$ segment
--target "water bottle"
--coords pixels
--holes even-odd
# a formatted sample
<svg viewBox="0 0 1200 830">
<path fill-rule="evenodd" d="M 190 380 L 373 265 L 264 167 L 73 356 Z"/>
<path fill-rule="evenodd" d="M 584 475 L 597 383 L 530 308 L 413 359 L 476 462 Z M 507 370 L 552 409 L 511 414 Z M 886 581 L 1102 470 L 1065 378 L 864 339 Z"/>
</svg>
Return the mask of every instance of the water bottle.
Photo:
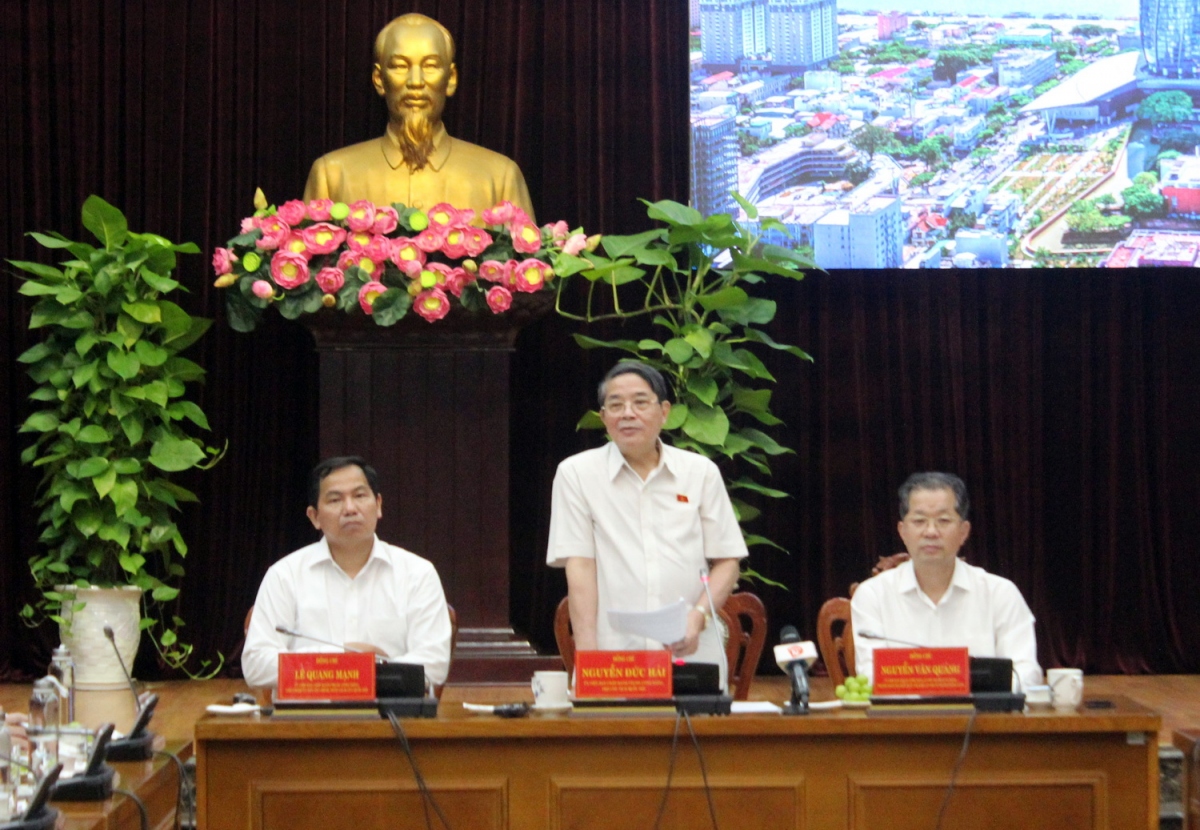
<svg viewBox="0 0 1200 830">
<path fill-rule="evenodd" d="M 12 820 L 13 804 L 17 779 L 13 774 L 11 763 L 12 753 L 12 743 L 11 734 L 6 723 L 4 710 L 0 707 L 0 822 Z"/>
<path fill-rule="evenodd" d="M 59 697 L 54 678 L 46 677 L 34 682 L 29 707 L 29 723 L 33 748 L 31 755 L 31 764 L 39 778 L 58 763 Z"/>
<path fill-rule="evenodd" d="M 48 673 L 57 679 L 67 693 L 63 697 L 60 690 L 59 714 L 59 721 L 61 726 L 66 726 L 76 721 L 75 707 L 75 666 L 69 649 L 64 645 L 60 645 L 53 651 Z"/>
</svg>

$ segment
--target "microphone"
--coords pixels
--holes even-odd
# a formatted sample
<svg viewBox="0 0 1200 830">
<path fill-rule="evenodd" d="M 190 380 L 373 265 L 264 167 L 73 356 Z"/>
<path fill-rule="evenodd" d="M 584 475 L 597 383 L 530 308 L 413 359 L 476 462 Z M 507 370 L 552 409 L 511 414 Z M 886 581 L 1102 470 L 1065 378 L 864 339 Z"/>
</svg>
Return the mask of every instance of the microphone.
<svg viewBox="0 0 1200 830">
<path fill-rule="evenodd" d="M 812 641 L 800 641 L 800 635 L 795 626 L 787 625 L 781 631 L 781 643 L 774 648 L 774 654 L 777 664 L 791 679 L 792 690 L 791 701 L 784 708 L 784 714 L 809 714 L 809 687 L 807 670 L 817 658 L 817 650 Z"/>
<path fill-rule="evenodd" d="M 282 625 L 276 625 L 275 630 L 279 633 L 298 638 L 305 639 L 331 646 L 340 650 L 352 653 L 370 653 L 360 649 L 352 648 L 343 644 L 340 644 L 292 630 Z"/>
<path fill-rule="evenodd" d="M 135 708 L 135 715 L 140 713 L 141 703 L 133 680 L 123 660 L 123 658 L 115 641 L 115 636 L 113 628 L 108 624 L 103 625 L 103 633 L 109 641 L 116 655 L 124 676 L 128 684 L 134 700 Z"/>
<path fill-rule="evenodd" d="M 111 625 L 105 624 L 102 631 L 111 644 L 134 699 L 135 707 L 135 717 L 134 726 L 128 735 L 121 739 L 109 741 L 104 756 L 105 760 L 118 761 L 140 761 L 150 759 L 153 755 L 153 743 L 156 736 L 146 728 L 158 699 L 156 695 L 151 695 L 144 706 L 136 690 L 136 686 L 115 642 L 115 635 Z"/>
<path fill-rule="evenodd" d="M 925 649 L 933 647 L 927 645 L 885 636 L 870 630 L 853 632 L 857 635 L 867 639 L 896 643 L 907 646 Z"/>
</svg>

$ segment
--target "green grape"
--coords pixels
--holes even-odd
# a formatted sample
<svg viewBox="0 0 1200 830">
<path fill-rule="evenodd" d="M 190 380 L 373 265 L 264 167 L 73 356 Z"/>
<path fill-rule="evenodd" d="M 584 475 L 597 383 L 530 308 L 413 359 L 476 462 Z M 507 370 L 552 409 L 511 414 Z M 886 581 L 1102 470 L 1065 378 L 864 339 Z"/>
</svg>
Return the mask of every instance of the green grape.
<svg viewBox="0 0 1200 830">
<path fill-rule="evenodd" d="M 835 689 L 835 696 L 840 699 L 844 699 L 848 692 L 847 688 L 845 684 L 838 684 Z"/>
</svg>

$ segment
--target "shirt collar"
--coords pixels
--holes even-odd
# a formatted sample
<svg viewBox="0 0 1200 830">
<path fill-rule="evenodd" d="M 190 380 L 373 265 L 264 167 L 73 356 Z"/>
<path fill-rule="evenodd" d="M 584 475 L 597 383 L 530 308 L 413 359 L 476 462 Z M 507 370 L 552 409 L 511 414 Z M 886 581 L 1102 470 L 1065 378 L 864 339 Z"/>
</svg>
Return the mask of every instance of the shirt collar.
<svg viewBox="0 0 1200 830">
<path fill-rule="evenodd" d="M 913 563 L 909 560 L 898 566 L 899 573 L 898 578 L 899 584 L 898 588 L 901 593 L 919 590 L 919 585 L 916 578 Z M 971 590 L 971 581 L 965 563 L 960 559 L 956 559 L 950 587 L 967 591 Z"/>
<path fill-rule="evenodd" d="M 614 480 L 622 468 L 628 467 L 632 473 L 633 469 L 628 463 L 614 441 L 609 441 L 607 448 L 606 469 L 609 480 Z M 659 470 L 665 467 L 673 473 L 675 473 L 668 450 L 668 446 L 659 438 L 656 443 L 659 453 L 659 461 L 647 480 Z"/>
<path fill-rule="evenodd" d="M 434 149 L 430 155 L 426 167 L 435 172 L 440 172 L 448 159 L 451 151 L 452 141 L 443 124 L 439 122 L 435 129 L 433 137 Z M 393 125 L 389 123 L 386 134 L 381 140 L 381 144 L 386 161 L 393 170 L 397 169 L 405 163 Z"/>
<path fill-rule="evenodd" d="M 373 538 L 372 550 L 363 570 L 372 567 L 390 566 L 393 564 L 391 554 L 386 545 L 382 544 L 376 534 Z M 315 554 L 309 564 L 310 568 L 323 567 L 338 567 L 332 556 L 326 537 L 322 536 L 317 546 Z M 380 566 L 372 566 L 376 562 L 380 562 Z"/>
</svg>

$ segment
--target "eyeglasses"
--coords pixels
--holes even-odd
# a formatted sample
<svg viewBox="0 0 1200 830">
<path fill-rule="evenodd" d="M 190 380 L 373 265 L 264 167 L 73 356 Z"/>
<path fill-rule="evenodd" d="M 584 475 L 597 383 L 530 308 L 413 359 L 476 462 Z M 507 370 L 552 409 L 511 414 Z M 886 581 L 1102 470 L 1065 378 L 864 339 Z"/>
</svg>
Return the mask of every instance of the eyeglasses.
<svg viewBox="0 0 1200 830">
<path fill-rule="evenodd" d="M 631 408 L 635 414 L 641 415 L 649 411 L 651 407 L 657 405 L 658 401 L 647 397 L 643 398 L 639 397 L 629 401 L 621 400 L 617 399 L 606 401 L 603 408 L 606 413 L 612 416 L 619 416 L 623 414 L 627 407 Z"/>
</svg>

